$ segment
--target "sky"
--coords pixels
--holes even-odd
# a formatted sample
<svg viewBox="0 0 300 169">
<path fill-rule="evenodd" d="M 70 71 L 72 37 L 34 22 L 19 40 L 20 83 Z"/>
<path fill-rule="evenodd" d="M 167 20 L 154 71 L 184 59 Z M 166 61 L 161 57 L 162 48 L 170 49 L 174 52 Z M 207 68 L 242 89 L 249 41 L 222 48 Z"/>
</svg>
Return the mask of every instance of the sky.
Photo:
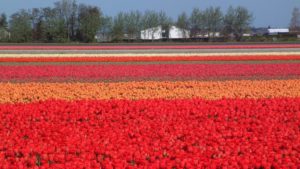
<svg viewBox="0 0 300 169">
<path fill-rule="evenodd" d="M 258 27 L 265 27 L 270 26 L 274 28 L 283 28 L 288 27 L 291 18 L 291 14 L 294 7 L 300 7 L 300 0 L 77 0 L 78 3 L 83 3 L 93 5 L 100 7 L 105 15 L 114 16 L 119 12 L 124 12 L 134 10 L 141 10 L 139 11 L 152 10 L 158 11 L 162 10 L 165 11 L 168 15 L 175 19 L 181 12 L 191 13 L 192 9 L 196 7 L 203 9 L 212 6 L 217 7 L 221 7 L 222 11 L 225 12 L 229 6 L 243 6 L 249 9 L 252 13 L 254 17 L 253 26 Z M 58 0 L 0 0 L 0 13 L 5 12 L 8 16 L 22 8 L 29 9 L 35 7 L 37 8 L 42 7 L 53 6 L 53 3 Z"/>
</svg>

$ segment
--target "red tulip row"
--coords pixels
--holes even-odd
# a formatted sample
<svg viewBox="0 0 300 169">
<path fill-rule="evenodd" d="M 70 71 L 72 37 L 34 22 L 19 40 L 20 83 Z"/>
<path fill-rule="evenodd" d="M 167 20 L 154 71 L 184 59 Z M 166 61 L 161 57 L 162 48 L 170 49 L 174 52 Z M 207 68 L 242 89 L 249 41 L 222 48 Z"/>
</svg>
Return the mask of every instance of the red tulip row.
<svg viewBox="0 0 300 169">
<path fill-rule="evenodd" d="M 129 56 L 121 57 L 95 57 L 91 56 L 71 57 L 64 57 L 66 56 L 58 57 L 6 57 L 0 58 L 0 62 L 141 62 L 139 61 L 146 62 L 150 62 L 157 61 L 161 62 L 166 61 L 275 61 L 282 60 L 280 61 L 291 60 L 300 60 L 300 55 L 252 55 L 254 56 L 248 55 L 244 56 L 243 55 L 239 56 L 174 56 L 176 57 L 170 56 L 147 56 L 143 57 L 143 56 L 138 57 L 134 56 L 133 57 Z"/>
<path fill-rule="evenodd" d="M 177 45 L 169 46 L 171 45 L 155 46 L 142 46 L 144 45 L 136 46 L 0 46 L 0 50 L 126 50 L 157 49 L 256 49 L 277 48 L 300 48 L 300 44 L 254 44 L 250 45 Z"/>
<path fill-rule="evenodd" d="M 40 80 L 42 79 L 47 80 L 56 79 L 65 80 L 69 79 L 76 80 L 80 79 L 113 80 L 133 80 L 156 79 L 162 80 L 167 79 L 196 79 L 219 78 L 238 78 L 261 77 L 279 77 L 300 76 L 300 63 L 295 63 L 293 64 L 165 64 L 125 65 L 127 64 L 119 65 L 59 65 L 27 66 L 1 66 L 0 77 L 0 81 L 19 80 Z"/>
<path fill-rule="evenodd" d="M 69 102 L 52 100 L 44 102 L 25 104 L 0 104 L 0 163 L 2 168 L 31 168 L 35 167 L 46 168 L 104 168 L 108 169 L 117 168 L 240 168 L 298 168 L 300 163 L 300 98 L 289 99 L 279 98 L 277 99 L 243 100 L 224 99 L 216 101 L 207 101 L 199 99 L 187 100 L 149 100 L 129 101 L 123 100 L 101 101 L 83 101 Z"/>
</svg>

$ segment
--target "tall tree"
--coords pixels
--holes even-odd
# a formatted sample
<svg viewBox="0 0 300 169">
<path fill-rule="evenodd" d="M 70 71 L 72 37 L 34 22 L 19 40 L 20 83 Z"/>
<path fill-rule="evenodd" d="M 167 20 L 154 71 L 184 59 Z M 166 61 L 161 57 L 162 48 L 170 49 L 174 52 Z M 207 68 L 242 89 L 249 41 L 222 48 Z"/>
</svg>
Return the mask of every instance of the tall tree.
<svg viewBox="0 0 300 169">
<path fill-rule="evenodd" d="M 9 39 L 9 32 L 7 31 L 8 27 L 7 18 L 5 14 L 6 13 L 2 13 L 0 16 L 0 41 L 7 41 L 5 40 Z"/>
<path fill-rule="evenodd" d="M 168 39 L 169 37 L 169 32 L 170 28 L 173 23 L 173 22 L 172 18 L 167 15 L 164 11 L 160 11 L 158 15 L 158 18 L 159 24 L 162 28 L 164 35 L 162 36 Z"/>
<path fill-rule="evenodd" d="M 300 31 L 300 12 L 299 8 L 294 7 L 296 8 L 293 9 L 292 16 L 290 23 L 290 30 L 293 31 Z"/>
<path fill-rule="evenodd" d="M 159 17 L 158 13 L 152 10 L 146 10 L 144 14 L 142 20 L 142 28 L 148 31 L 143 31 L 144 37 L 148 37 L 149 39 L 151 36 L 152 41 L 154 39 L 154 35 L 156 31 L 158 31 L 160 24 Z"/>
<path fill-rule="evenodd" d="M 101 16 L 102 14 L 99 8 L 94 6 L 89 6 L 82 4 L 79 7 L 79 28 L 80 40 L 84 41 L 85 42 L 91 42 L 95 41 L 95 36 L 97 32 L 100 28 L 101 24 Z"/>
<path fill-rule="evenodd" d="M 112 39 L 112 35 L 113 21 L 112 17 L 108 16 L 104 16 L 103 18 L 102 16 L 101 22 L 102 20 L 100 28 L 98 32 L 101 37 L 100 37 L 99 41 L 110 41 Z"/>
<path fill-rule="evenodd" d="M 143 29 L 146 29 L 159 26 L 159 18 L 157 12 L 150 10 L 149 10 L 145 11 L 145 12 L 142 19 L 142 25 Z"/>
<path fill-rule="evenodd" d="M 52 8 L 48 7 L 42 9 L 44 21 L 45 23 L 45 29 L 44 31 L 47 43 L 48 42 L 64 42 L 67 40 L 66 36 L 67 32 L 65 27 L 65 23 L 63 19 L 60 17 L 56 8 Z"/>
<path fill-rule="evenodd" d="M 64 23 L 65 28 L 67 33 L 66 36 L 68 40 L 75 37 L 75 31 L 76 21 L 77 5 L 76 0 L 62 0 L 54 3 L 55 7 L 55 8 L 59 17 Z"/>
<path fill-rule="evenodd" d="M 204 22 L 205 30 L 209 37 L 210 38 L 214 38 L 217 32 L 221 31 L 222 25 L 222 23 L 223 15 L 220 8 L 219 7 L 213 8 L 215 7 L 209 7 L 211 8 L 207 8 L 204 12 Z"/>
<path fill-rule="evenodd" d="M 182 33 L 186 39 L 188 37 L 186 29 L 187 31 L 190 27 L 189 19 L 186 13 L 184 12 L 180 14 L 177 19 L 176 26 L 181 29 L 182 29 Z"/>
<path fill-rule="evenodd" d="M 194 8 L 189 19 L 191 32 L 191 37 L 197 37 L 197 35 L 201 34 L 203 32 L 204 28 L 204 19 L 203 14 L 199 8 Z"/>
<path fill-rule="evenodd" d="M 251 13 L 244 7 L 238 6 L 240 7 L 235 8 L 231 7 L 230 6 L 224 18 L 224 24 L 223 31 L 225 35 L 228 35 L 233 34 L 238 41 L 240 41 L 242 37 L 243 33 L 247 32 L 250 28 L 250 24 L 251 24 L 253 18 Z"/>
<path fill-rule="evenodd" d="M 0 28 L 8 29 L 6 28 L 8 28 L 8 24 L 6 14 L 4 13 L 3 12 L 0 16 Z"/>
<path fill-rule="evenodd" d="M 184 12 L 180 14 L 177 19 L 176 26 L 183 29 L 189 29 L 190 25 L 189 19 L 186 13 Z"/>
<path fill-rule="evenodd" d="M 71 7 L 71 15 L 69 21 L 70 36 L 72 40 L 75 40 L 76 36 L 76 34 L 78 27 L 79 23 L 77 22 L 78 20 L 78 15 L 79 17 L 78 10 L 78 5 L 76 0 L 73 0 Z M 99 10 L 101 13 L 100 9 Z"/>
<path fill-rule="evenodd" d="M 235 36 L 236 37 L 238 41 L 240 41 L 242 37 L 245 32 L 249 31 L 251 22 L 252 22 L 253 18 L 252 14 L 251 14 L 247 8 L 239 6 L 239 7 L 236 8 L 236 18 L 234 26 L 234 30 Z"/>
<path fill-rule="evenodd" d="M 142 30 L 142 13 L 139 11 L 132 11 L 128 13 L 125 13 L 124 16 L 125 21 L 124 23 L 125 31 L 129 39 L 138 39 L 140 35 L 140 31 Z"/>
<path fill-rule="evenodd" d="M 33 8 L 31 11 L 32 28 L 32 37 L 34 41 L 44 41 L 46 39 L 44 35 L 45 35 L 45 23 L 44 23 L 42 10 L 41 10 L 37 8 Z"/>
<path fill-rule="evenodd" d="M 115 41 L 122 41 L 124 39 L 125 29 L 125 23 L 124 14 L 125 13 L 121 12 L 116 16 L 115 15 L 113 22 L 113 26 L 112 30 L 113 38 Z"/>
<path fill-rule="evenodd" d="M 24 10 L 20 10 L 20 11 L 13 14 L 12 15 L 10 21 L 10 25 L 11 37 L 13 41 L 18 42 L 28 42 L 32 40 L 32 34 L 31 19 L 31 15 L 28 11 Z"/>
<path fill-rule="evenodd" d="M 222 32 L 224 36 L 228 38 L 228 37 L 234 33 L 235 16 L 235 9 L 231 6 L 230 6 L 227 11 L 227 12 L 224 17 L 223 20 L 223 28 Z"/>
</svg>

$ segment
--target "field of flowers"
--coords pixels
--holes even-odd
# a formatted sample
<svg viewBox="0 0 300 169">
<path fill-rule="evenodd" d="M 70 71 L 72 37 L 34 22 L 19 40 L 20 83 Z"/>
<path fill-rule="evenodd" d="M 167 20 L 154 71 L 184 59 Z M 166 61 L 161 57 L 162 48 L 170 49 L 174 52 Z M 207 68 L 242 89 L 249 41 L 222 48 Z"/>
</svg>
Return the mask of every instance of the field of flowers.
<svg viewBox="0 0 300 169">
<path fill-rule="evenodd" d="M 96 168 L 100 169 L 137 168 L 185 169 L 204 168 L 266 168 L 278 169 L 285 168 L 299 169 L 300 165 L 300 45 L 277 45 L 236 45 L 192 46 L 0 46 L 0 168 L 9 169 L 42 168 L 59 168 L 63 169 Z M 129 50 L 128 53 L 97 54 L 81 52 L 88 50 Z M 211 53 L 172 53 L 173 50 L 190 49 L 210 49 Z M 247 53 L 230 52 L 226 53 L 216 53 L 214 49 L 248 49 Z M 282 52 L 256 52 L 263 49 L 286 49 Z M 164 53 L 151 53 L 151 50 L 172 50 Z M 74 54 L 56 52 L 70 49 Z M 129 51 L 145 51 L 145 53 L 135 54 Z M 38 51 L 31 54 L 24 51 Z M 287 50 L 293 48 L 293 53 Z"/>
</svg>

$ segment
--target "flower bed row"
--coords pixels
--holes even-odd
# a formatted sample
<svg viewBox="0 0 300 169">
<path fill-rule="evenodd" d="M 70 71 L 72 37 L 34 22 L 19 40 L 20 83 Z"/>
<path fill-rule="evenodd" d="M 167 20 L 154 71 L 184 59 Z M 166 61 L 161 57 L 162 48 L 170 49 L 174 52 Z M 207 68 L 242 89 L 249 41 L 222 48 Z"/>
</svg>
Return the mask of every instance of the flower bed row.
<svg viewBox="0 0 300 169">
<path fill-rule="evenodd" d="M 167 46 L 169 45 L 161 46 L 142 46 L 144 45 L 136 46 L 0 46 L 0 50 L 139 50 L 144 49 L 142 50 L 149 49 L 255 49 L 276 48 L 300 48 L 300 44 L 255 44 L 251 45 L 179 45 Z"/>
<path fill-rule="evenodd" d="M 27 104 L 0 104 L 0 163 L 3 168 L 31 168 L 35 167 L 46 168 L 169 168 L 238 168 L 298 168 L 300 163 L 300 98 L 289 99 L 279 98 L 278 99 L 242 100 L 223 99 L 216 101 L 205 101 L 200 99 L 167 101 L 163 100 L 151 100 L 129 101 L 122 100 L 104 101 L 78 101 L 74 102 L 56 101 L 51 101 Z"/>
<path fill-rule="evenodd" d="M 78 80 L 82 79 L 93 80 L 142 80 L 157 79 L 161 80 L 165 79 L 169 80 L 176 79 L 195 79 L 224 78 L 229 77 L 234 78 L 239 77 L 243 77 L 247 78 L 255 76 L 270 77 L 279 77 L 300 76 L 300 63 L 292 63 L 290 64 L 171 64 L 137 65 L 62 65 L 24 66 L 1 66 L 0 77 L 0 81 L 21 80 L 25 80 L 33 81 L 57 79 L 62 80 Z"/>
<path fill-rule="evenodd" d="M 179 82 L 181 81 L 171 82 L 159 82 L 155 81 L 141 82 L 130 82 L 108 83 L 0 83 L 0 103 L 34 102 L 36 101 L 52 99 L 68 100 L 89 99 L 106 99 L 135 99 L 163 98 L 167 99 L 200 98 L 212 100 L 221 99 L 222 97 L 231 98 L 259 98 L 296 97 L 300 97 L 300 80 L 278 80 L 256 81 L 246 80 L 248 81 L 234 81 L 212 82 L 191 81 Z"/>
<path fill-rule="evenodd" d="M 139 57 L 133 56 L 111 57 L 94 57 L 89 55 L 76 57 L 71 56 L 67 57 L 63 55 L 60 57 L 0 57 L 0 62 L 141 62 L 150 62 L 157 61 L 161 62 L 166 61 L 274 61 L 283 60 L 281 61 L 290 60 L 300 60 L 300 55 L 245 55 L 245 56 L 241 54 L 240 56 L 184 56 L 137 56 Z"/>
</svg>

